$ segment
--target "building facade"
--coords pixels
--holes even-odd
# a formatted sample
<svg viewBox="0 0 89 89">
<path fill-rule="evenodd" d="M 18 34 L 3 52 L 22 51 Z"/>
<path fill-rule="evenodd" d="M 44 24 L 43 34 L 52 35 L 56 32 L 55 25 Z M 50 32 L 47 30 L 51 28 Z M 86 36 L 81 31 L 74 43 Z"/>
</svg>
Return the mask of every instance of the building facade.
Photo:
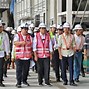
<svg viewBox="0 0 89 89">
<path fill-rule="evenodd" d="M 40 22 L 44 22 L 48 27 L 53 24 L 63 24 L 65 21 L 70 23 L 72 25 L 80 22 L 82 23 L 84 22 L 86 26 L 88 24 L 89 18 L 89 13 L 88 15 L 89 11 L 88 12 L 89 8 L 89 0 L 16 0 L 15 7 L 15 12 L 14 16 L 15 20 L 15 25 L 16 27 L 22 23 L 22 22 L 26 22 L 31 23 L 31 22 L 35 23 L 35 26 L 38 26 Z"/>
<path fill-rule="evenodd" d="M 57 7 L 56 3 L 57 5 L 57 0 L 16 0 L 15 7 L 15 17 L 14 15 L 15 21 L 15 25 L 17 26 L 21 24 L 23 22 L 27 22 L 31 23 L 31 22 L 35 23 L 35 26 L 38 26 L 40 22 L 43 22 L 48 26 L 52 24 L 57 22 Z"/>
<path fill-rule="evenodd" d="M 57 19 L 58 17 L 57 21 L 61 24 L 66 21 L 70 23 L 72 27 L 77 23 L 83 24 L 85 26 L 83 27 L 89 28 L 88 23 L 89 25 L 89 0 L 58 0 L 58 2 L 57 9 L 58 7 L 57 12 Z"/>
<path fill-rule="evenodd" d="M 6 23 L 7 26 L 8 20 L 8 16 L 7 11 L 9 8 L 9 4 L 10 0 L 0 0 L 0 20 L 4 20 L 2 21 Z"/>
</svg>

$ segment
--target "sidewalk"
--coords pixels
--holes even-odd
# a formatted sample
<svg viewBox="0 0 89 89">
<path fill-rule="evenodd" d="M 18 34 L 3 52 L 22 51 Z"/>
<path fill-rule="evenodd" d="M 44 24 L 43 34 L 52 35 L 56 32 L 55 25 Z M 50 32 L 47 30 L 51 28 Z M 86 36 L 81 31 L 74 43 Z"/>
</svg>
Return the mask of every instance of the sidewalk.
<svg viewBox="0 0 89 89">
<path fill-rule="evenodd" d="M 58 84 L 55 80 L 55 75 L 53 71 L 51 69 L 50 77 L 51 75 L 51 80 L 50 78 L 51 82 L 52 85 L 54 85 L 50 87 L 48 86 L 39 86 L 38 83 L 37 77 L 37 73 L 32 72 L 31 70 L 30 75 L 28 78 L 28 83 L 31 85 L 29 87 L 23 86 L 22 85 L 22 89 L 30 89 L 28 88 L 33 89 L 89 89 L 89 75 L 87 74 L 86 73 L 86 77 L 84 77 L 80 76 L 80 83 L 79 81 L 78 86 L 74 86 L 66 85 L 64 86 L 62 82 L 58 82 Z M 4 78 L 4 84 L 7 86 L 3 88 L 4 87 L 0 87 L 0 89 L 13 89 L 11 88 L 16 89 L 18 89 L 14 86 L 16 85 L 16 81 L 15 70 L 11 69 L 9 70 L 8 71 L 8 77 L 6 78 Z"/>
</svg>

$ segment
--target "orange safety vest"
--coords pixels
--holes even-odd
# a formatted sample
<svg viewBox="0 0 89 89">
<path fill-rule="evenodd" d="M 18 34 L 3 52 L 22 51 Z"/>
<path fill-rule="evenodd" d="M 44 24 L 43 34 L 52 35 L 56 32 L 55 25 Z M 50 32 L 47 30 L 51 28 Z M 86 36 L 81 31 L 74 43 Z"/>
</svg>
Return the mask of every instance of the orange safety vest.
<svg viewBox="0 0 89 89">
<path fill-rule="evenodd" d="M 45 38 L 43 43 L 41 36 L 40 37 L 40 33 L 38 33 L 36 34 L 37 42 L 37 54 L 38 58 L 48 58 L 50 55 L 49 47 L 50 35 L 47 33 L 46 32 Z"/>
<path fill-rule="evenodd" d="M 29 60 L 32 56 L 32 46 L 31 37 L 32 36 L 28 35 L 27 34 L 26 38 L 25 42 L 26 40 L 26 45 L 24 46 L 16 46 L 15 48 L 16 50 L 15 49 L 16 59 L 26 58 L 29 58 Z M 24 41 L 23 37 L 22 37 L 21 33 L 18 34 L 19 38 L 19 41 Z"/>
</svg>

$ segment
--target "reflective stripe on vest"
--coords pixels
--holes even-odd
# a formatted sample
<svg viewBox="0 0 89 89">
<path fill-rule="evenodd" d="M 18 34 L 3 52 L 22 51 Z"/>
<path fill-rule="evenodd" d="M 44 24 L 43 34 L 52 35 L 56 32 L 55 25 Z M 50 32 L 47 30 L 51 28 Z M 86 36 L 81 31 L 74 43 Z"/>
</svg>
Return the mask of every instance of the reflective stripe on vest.
<svg viewBox="0 0 89 89">
<path fill-rule="evenodd" d="M 22 47 L 23 46 L 17 46 L 15 47 L 16 51 L 15 54 L 16 52 L 16 59 L 25 58 L 31 58 L 32 56 L 32 44 L 30 35 L 27 35 L 26 38 L 25 42 L 26 40 L 26 45 Z M 21 34 L 18 34 L 19 38 L 19 41 L 24 41 L 24 40 Z"/>
<path fill-rule="evenodd" d="M 64 38 L 64 34 L 62 34 L 63 40 L 66 46 L 66 48 L 64 49 L 65 48 L 61 48 L 64 50 L 68 50 L 73 48 L 72 46 L 71 48 L 72 40 L 72 35 L 70 33 L 70 37 L 69 42 L 67 42 L 65 36 Z"/>
<path fill-rule="evenodd" d="M 48 57 L 50 56 L 49 47 L 49 42 L 50 38 L 49 34 L 46 33 L 44 42 L 43 42 L 41 37 L 39 32 L 38 34 L 37 32 L 36 38 L 37 36 L 37 52 L 38 58 L 43 58 L 45 57 L 43 56 Z"/>
<path fill-rule="evenodd" d="M 3 37 L 3 33 L 1 33 L 0 36 L 0 51 L 4 51 L 4 49 L 2 47 Z"/>
</svg>

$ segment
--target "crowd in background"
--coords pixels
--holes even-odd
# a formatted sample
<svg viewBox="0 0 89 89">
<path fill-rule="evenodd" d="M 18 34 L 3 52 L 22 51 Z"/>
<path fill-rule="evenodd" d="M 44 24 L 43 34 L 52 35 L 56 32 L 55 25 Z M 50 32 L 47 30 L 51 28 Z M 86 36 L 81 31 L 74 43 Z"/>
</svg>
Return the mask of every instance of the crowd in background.
<svg viewBox="0 0 89 89">
<path fill-rule="evenodd" d="M 4 79 L 3 76 L 5 77 L 9 76 L 7 74 L 7 69 L 10 69 L 11 67 L 14 69 L 16 69 L 16 78 L 17 82 L 16 87 L 20 88 L 22 83 L 28 86 L 29 86 L 29 83 L 27 82 L 27 78 L 29 74 L 29 72 L 30 64 L 33 63 L 32 70 L 38 73 L 38 82 L 40 86 L 43 86 L 43 81 L 44 83 L 45 81 L 45 85 L 52 86 L 52 85 L 50 82 L 50 67 L 52 67 L 55 74 L 55 78 L 57 82 L 63 81 L 63 85 L 67 85 L 69 81 L 69 85 L 73 86 L 77 86 L 76 82 L 82 81 L 79 78 L 79 77 L 81 73 L 84 78 L 85 76 L 85 70 L 83 67 L 83 60 L 87 60 L 89 55 L 88 46 L 89 38 L 87 34 L 86 37 L 83 33 L 84 29 L 83 28 L 80 24 L 76 24 L 74 28 L 72 29 L 69 23 L 67 22 L 62 25 L 57 25 L 55 24 L 51 25 L 49 29 L 48 29 L 44 23 L 40 23 L 39 26 L 40 27 L 35 27 L 33 23 L 29 24 L 27 23 L 23 23 L 17 28 L 14 29 L 11 27 L 4 28 L 5 24 L 2 22 L 0 22 L 0 86 L 4 87 L 5 86 L 3 83 Z M 67 71 L 69 71 L 69 80 L 67 77 Z"/>
</svg>

